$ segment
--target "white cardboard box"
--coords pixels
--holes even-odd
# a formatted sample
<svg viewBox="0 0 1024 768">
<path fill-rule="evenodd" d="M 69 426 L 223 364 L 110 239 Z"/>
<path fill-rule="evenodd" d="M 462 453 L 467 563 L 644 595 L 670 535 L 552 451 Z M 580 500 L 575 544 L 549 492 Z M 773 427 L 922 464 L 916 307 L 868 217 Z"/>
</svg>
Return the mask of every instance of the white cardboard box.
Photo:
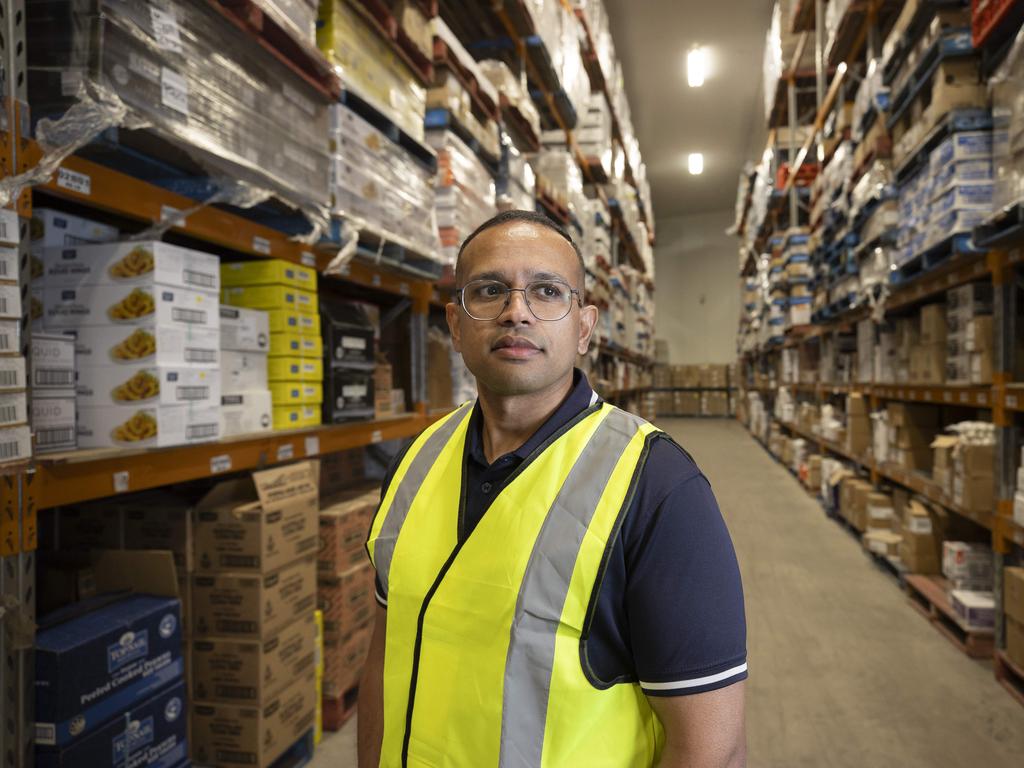
<svg viewBox="0 0 1024 768">
<path fill-rule="evenodd" d="M 73 246 L 83 244 L 109 242 L 118 238 L 120 232 L 114 227 L 51 209 L 33 207 L 30 231 L 30 242 L 33 250 L 51 247 Z"/>
<path fill-rule="evenodd" d="M 163 367 L 139 365 L 135 366 L 104 366 L 87 368 L 80 371 L 76 390 L 78 405 L 82 407 L 93 406 L 158 404 L 162 405 L 191 404 L 195 406 L 219 405 L 221 397 L 220 371 L 216 369 L 189 367 Z"/>
<path fill-rule="evenodd" d="M 21 316 L 21 296 L 18 284 L 0 284 L 0 319 L 20 320 Z"/>
<path fill-rule="evenodd" d="M 0 429 L 0 463 L 6 463 L 26 460 L 31 457 L 31 435 L 29 427 L 24 425 L 4 428 Z"/>
<path fill-rule="evenodd" d="M 78 440 L 80 448 L 111 447 L 141 448 L 169 446 L 196 443 L 218 439 L 220 431 L 219 406 L 161 405 L 146 406 L 128 406 L 82 407 L 78 408 Z"/>
<path fill-rule="evenodd" d="M 224 351 L 221 353 L 222 395 L 255 390 L 269 390 L 268 380 L 267 355 L 263 353 Z"/>
<path fill-rule="evenodd" d="M 12 281 L 17 282 L 19 279 L 19 258 L 17 249 L 9 247 L 0 247 L 0 280 Z"/>
<path fill-rule="evenodd" d="M 76 370 L 75 351 L 75 341 L 72 336 L 61 334 L 33 333 L 31 339 L 30 369 L 33 395 L 70 397 L 74 395 Z"/>
<path fill-rule="evenodd" d="M 26 362 L 24 357 L 0 357 L 0 392 L 8 392 L 22 390 L 26 389 Z"/>
<path fill-rule="evenodd" d="M 221 415 L 222 419 L 222 437 L 273 431 L 273 416 L 271 394 L 268 389 L 245 391 L 222 395 Z"/>
<path fill-rule="evenodd" d="M 207 327 L 159 326 L 151 321 L 136 326 L 120 325 L 86 326 L 77 330 L 75 343 L 76 363 L 79 369 L 98 366 L 117 365 L 201 366 L 214 367 L 220 364 L 220 334 L 217 329 Z"/>
<path fill-rule="evenodd" d="M 20 322 L 13 320 L 0 320 L 0 352 L 5 353 L 17 352 L 20 348 Z"/>
<path fill-rule="evenodd" d="M 134 242 L 99 244 L 66 247 L 46 248 L 41 251 L 47 287 L 75 287 L 89 285 L 167 286 L 220 294 L 220 259 L 213 255 L 157 241 Z"/>
<path fill-rule="evenodd" d="M 212 294 L 184 289 L 167 287 L 109 286 L 83 286 L 75 288 L 46 287 L 44 291 L 45 314 L 43 323 L 47 329 L 58 329 L 113 325 L 133 326 L 154 323 L 160 327 L 200 328 L 205 327 L 219 329 L 218 298 Z"/>
<path fill-rule="evenodd" d="M 26 394 L 25 392 L 0 394 L 0 427 L 4 427 L 28 423 L 28 410 Z"/>
<path fill-rule="evenodd" d="M 224 305 L 220 305 L 220 349 L 243 352 L 268 352 L 270 343 L 269 317 L 267 311 Z"/>
<path fill-rule="evenodd" d="M 32 429 L 36 437 L 36 448 L 39 453 L 73 450 L 77 447 L 76 424 L 76 398 L 40 398 L 34 396 L 31 404 L 32 418 Z"/>
</svg>

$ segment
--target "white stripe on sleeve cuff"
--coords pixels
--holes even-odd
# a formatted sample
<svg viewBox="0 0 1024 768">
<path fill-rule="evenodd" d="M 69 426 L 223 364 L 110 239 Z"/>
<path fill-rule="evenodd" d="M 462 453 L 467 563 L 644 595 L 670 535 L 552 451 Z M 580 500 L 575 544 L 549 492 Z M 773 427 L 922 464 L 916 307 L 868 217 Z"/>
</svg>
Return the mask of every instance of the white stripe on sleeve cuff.
<svg viewBox="0 0 1024 768">
<path fill-rule="evenodd" d="M 738 666 L 713 675 L 687 680 L 667 682 L 648 682 L 640 681 L 640 686 L 645 689 L 653 691 L 661 691 L 693 688 L 711 684 L 739 675 L 747 671 L 747 662 Z"/>
</svg>

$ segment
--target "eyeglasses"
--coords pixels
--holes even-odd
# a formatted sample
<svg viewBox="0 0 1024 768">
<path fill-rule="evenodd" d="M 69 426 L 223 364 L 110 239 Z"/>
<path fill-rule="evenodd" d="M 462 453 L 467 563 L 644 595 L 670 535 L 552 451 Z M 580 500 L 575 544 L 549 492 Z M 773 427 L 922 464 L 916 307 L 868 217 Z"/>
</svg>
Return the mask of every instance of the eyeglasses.
<svg viewBox="0 0 1024 768">
<path fill-rule="evenodd" d="M 458 293 L 460 304 L 470 317 L 476 320 L 485 321 L 496 320 L 508 307 L 512 292 L 523 292 L 525 301 L 534 317 L 542 321 L 557 321 L 566 317 L 571 310 L 574 295 L 578 304 L 582 307 L 582 301 L 579 291 L 563 281 L 549 280 L 532 282 L 522 289 L 514 289 L 499 281 L 486 279 L 469 281 Z"/>
</svg>

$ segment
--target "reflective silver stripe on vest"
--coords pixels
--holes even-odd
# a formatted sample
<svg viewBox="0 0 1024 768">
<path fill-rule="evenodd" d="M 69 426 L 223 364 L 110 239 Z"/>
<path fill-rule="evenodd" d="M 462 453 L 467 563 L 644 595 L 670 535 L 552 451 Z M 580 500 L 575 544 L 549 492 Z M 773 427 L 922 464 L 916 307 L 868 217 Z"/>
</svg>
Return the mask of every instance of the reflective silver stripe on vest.
<svg viewBox="0 0 1024 768">
<path fill-rule="evenodd" d="M 452 413 L 428 438 L 412 460 L 409 467 L 394 494 L 393 499 L 374 545 L 374 562 L 376 571 L 387 596 L 390 569 L 397 538 L 417 493 L 448 442 L 462 422 L 467 410 L 473 406 L 468 402 Z"/>
<path fill-rule="evenodd" d="M 545 520 L 530 556 L 517 600 L 504 676 L 500 768 L 540 768 L 550 685 L 554 662 L 556 635 L 578 554 L 599 502 L 621 456 L 645 421 L 614 407 L 601 422 L 570 471 Z"/>
</svg>

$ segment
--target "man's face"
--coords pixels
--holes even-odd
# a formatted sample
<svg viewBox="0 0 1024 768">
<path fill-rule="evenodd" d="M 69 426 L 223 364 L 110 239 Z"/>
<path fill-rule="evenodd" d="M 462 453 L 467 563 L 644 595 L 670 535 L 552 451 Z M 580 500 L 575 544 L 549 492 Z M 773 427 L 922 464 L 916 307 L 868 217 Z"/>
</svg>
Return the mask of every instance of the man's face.
<svg viewBox="0 0 1024 768">
<path fill-rule="evenodd" d="M 584 354 L 597 321 L 597 308 L 592 306 L 580 307 L 574 294 L 569 314 L 559 321 L 539 321 L 527 306 L 523 292 L 511 293 L 508 305 L 496 319 L 484 321 L 473 319 L 459 305 L 452 303 L 445 308 L 456 351 L 462 354 L 468 368 L 476 377 L 480 387 L 496 395 L 507 396 L 537 393 L 556 384 L 572 371 L 577 354 Z M 530 283 L 541 280 L 560 280 L 582 293 L 583 289 L 580 265 L 573 247 L 557 233 L 543 226 L 527 222 L 512 222 L 486 230 L 471 241 L 459 259 L 458 288 L 478 279 L 498 280 L 511 288 L 524 288 Z"/>
</svg>

